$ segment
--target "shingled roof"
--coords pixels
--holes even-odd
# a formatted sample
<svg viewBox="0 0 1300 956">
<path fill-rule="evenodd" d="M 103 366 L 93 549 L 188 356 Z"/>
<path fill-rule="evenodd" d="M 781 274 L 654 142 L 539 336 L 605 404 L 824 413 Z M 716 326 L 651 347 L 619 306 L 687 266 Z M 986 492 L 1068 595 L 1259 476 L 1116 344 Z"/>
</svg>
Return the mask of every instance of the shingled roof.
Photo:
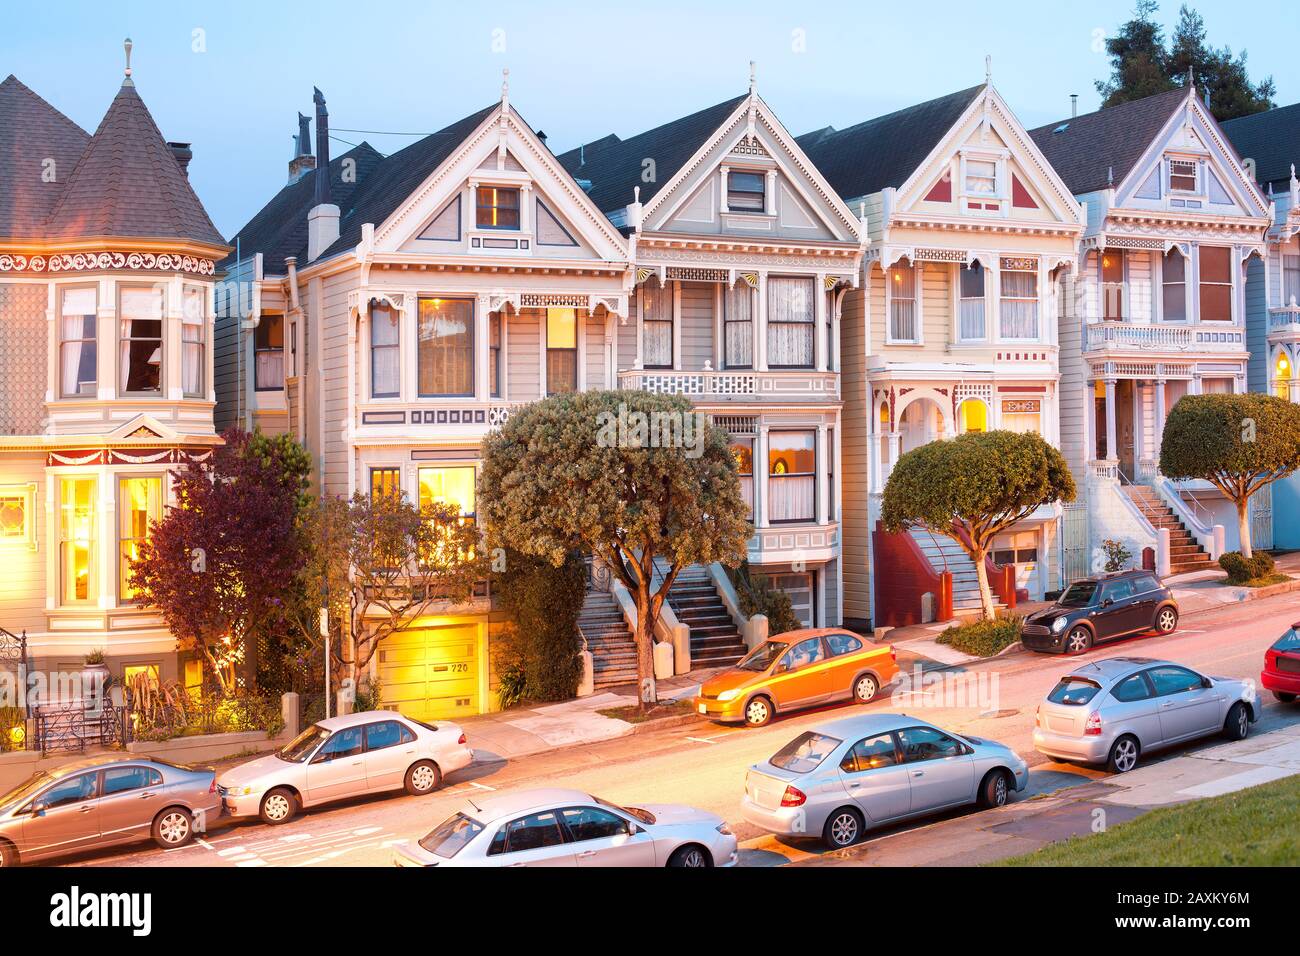
<svg viewBox="0 0 1300 956">
<path fill-rule="evenodd" d="M 592 182 L 587 195 L 606 214 L 626 206 L 633 201 L 635 188 L 640 186 L 640 201 L 646 204 L 718 130 L 727 117 L 747 98 L 747 93 L 623 140 L 612 134 L 559 155 L 557 160 L 577 179 Z M 655 173 L 654 181 L 646 182 L 642 179 L 645 160 L 653 160 Z"/>
<path fill-rule="evenodd" d="M 500 104 L 495 103 L 459 120 L 385 158 L 366 141 L 330 162 L 331 199 L 340 209 L 340 237 L 319 256 L 324 258 L 357 246 L 365 223 L 381 224 L 408 199 L 418 186 L 434 172 Z M 317 170 L 284 187 L 229 241 L 232 246 L 238 240 L 240 255 L 245 259 L 260 251 L 263 255 L 263 267 L 265 274 L 283 274 L 285 257 L 295 255 L 303 266 L 307 260 L 307 216 L 314 203 L 314 177 L 322 171 Z M 345 162 L 355 161 L 355 178 L 345 182 L 342 174 Z"/>
<path fill-rule="evenodd" d="M 1185 88 L 1176 89 L 1105 108 L 1095 112 L 1057 121 L 1030 131 L 1030 136 L 1075 196 L 1104 189 L 1123 181 L 1169 119 L 1189 95 Z"/>
<path fill-rule="evenodd" d="M 849 201 L 878 192 L 887 187 L 900 187 L 916 170 L 984 89 L 981 85 L 941 97 L 839 130 L 828 127 L 796 137 L 798 144 L 842 198 Z"/>
<path fill-rule="evenodd" d="M 1300 103 L 1226 121 L 1220 125 L 1240 155 L 1254 161 L 1256 183 L 1263 184 L 1289 184 L 1292 164 L 1300 165 Z"/>
<path fill-rule="evenodd" d="M 0 84 L 0 237 L 34 239 L 43 236 L 46 221 L 55 207 L 76 164 L 90 139 L 90 135 L 10 74 Z M 47 161 L 53 160 L 53 181 L 49 181 Z"/>
</svg>

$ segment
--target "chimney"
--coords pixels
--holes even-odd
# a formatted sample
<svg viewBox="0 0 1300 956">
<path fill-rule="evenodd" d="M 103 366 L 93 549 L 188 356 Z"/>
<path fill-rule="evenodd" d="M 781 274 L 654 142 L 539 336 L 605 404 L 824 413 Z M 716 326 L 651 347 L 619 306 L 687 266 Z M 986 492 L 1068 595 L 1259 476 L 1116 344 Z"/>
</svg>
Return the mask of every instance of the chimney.
<svg viewBox="0 0 1300 956">
<path fill-rule="evenodd" d="M 543 130 L 539 130 L 535 133 L 537 137 L 542 144 L 545 145 L 547 140 L 547 136 Z"/>
<path fill-rule="evenodd" d="M 332 202 L 330 175 L 328 120 L 325 98 L 319 89 L 315 88 L 313 97 L 316 109 L 316 149 L 317 165 L 313 174 L 315 204 L 308 214 L 308 261 L 314 261 L 337 240 L 340 234 L 340 208 Z"/>
<path fill-rule="evenodd" d="M 317 164 L 311 148 L 310 117 L 298 113 L 298 132 L 294 137 L 294 155 L 289 164 L 288 183 L 292 184 L 314 169 Z"/>
<path fill-rule="evenodd" d="M 1078 102 L 1079 94 L 1070 94 L 1071 104 L 1071 117 L 1076 118 L 1078 114 Z"/>
<path fill-rule="evenodd" d="M 184 174 L 188 177 L 188 166 L 193 156 L 190 143 L 168 142 L 167 145 L 171 151 Z"/>
</svg>

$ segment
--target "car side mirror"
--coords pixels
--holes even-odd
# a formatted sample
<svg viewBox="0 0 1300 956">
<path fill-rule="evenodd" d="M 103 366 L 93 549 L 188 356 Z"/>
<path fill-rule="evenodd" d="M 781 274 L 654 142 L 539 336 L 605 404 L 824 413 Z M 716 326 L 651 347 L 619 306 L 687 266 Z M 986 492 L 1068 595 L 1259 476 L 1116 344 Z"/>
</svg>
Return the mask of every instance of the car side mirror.
<svg viewBox="0 0 1300 956">
<path fill-rule="evenodd" d="M 1114 604 L 1114 600 L 1110 598 L 1106 598 L 1102 600 L 1101 605 L 1102 608 L 1108 607 Z"/>
<path fill-rule="evenodd" d="M 1208 689 L 1213 687 L 1213 680 L 1210 678 L 1202 675 L 1200 687 Z"/>
<path fill-rule="evenodd" d="M 322 752 L 317 754 L 309 761 L 313 764 L 328 762 L 331 758 L 331 754 Z"/>
<path fill-rule="evenodd" d="M 41 817 L 45 815 L 48 804 L 44 802 L 33 802 L 26 810 L 34 817 Z"/>
</svg>

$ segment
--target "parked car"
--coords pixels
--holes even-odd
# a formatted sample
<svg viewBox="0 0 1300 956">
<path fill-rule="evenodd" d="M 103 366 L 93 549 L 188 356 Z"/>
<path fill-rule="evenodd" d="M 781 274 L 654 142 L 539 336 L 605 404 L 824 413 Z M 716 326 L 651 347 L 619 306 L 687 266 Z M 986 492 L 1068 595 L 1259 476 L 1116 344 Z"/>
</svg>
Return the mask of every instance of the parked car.
<svg viewBox="0 0 1300 956">
<path fill-rule="evenodd" d="M 839 700 L 871 701 L 898 673 L 895 651 L 891 645 L 874 643 L 840 628 L 800 629 L 782 634 L 759 645 L 732 668 L 706 681 L 694 701 L 698 713 L 722 722 L 742 722 L 755 727 L 766 725 L 775 714 Z"/>
<path fill-rule="evenodd" d="M 1067 588 L 1052 606 L 1028 615 L 1022 628 L 1021 643 L 1030 650 L 1052 653 L 1081 654 L 1099 643 L 1150 630 L 1164 635 L 1176 630 L 1179 616 L 1178 605 L 1171 591 L 1160 583 L 1153 571 L 1131 570 L 1076 581 Z"/>
<path fill-rule="evenodd" d="M 1041 753 L 1060 760 L 1106 765 L 1111 772 L 1122 773 L 1133 769 L 1144 752 L 1217 733 L 1231 740 L 1244 739 L 1262 712 L 1252 682 L 1222 677 L 1210 677 L 1173 662 L 1133 657 L 1119 657 L 1086 664 L 1060 679 L 1038 707 L 1033 735 L 1034 747 Z"/>
<path fill-rule="evenodd" d="M 987 807 L 1004 806 L 1012 792 L 1023 790 L 1028 781 L 1027 765 L 1016 753 L 1000 743 L 949 732 L 914 717 L 896 714 L 870 714 L 829 722 L 802 733 L 765 762 L 748 769 L 741 812 L 746 821 L 778 835 L 819 837 L 831 848 L 853 845 L 867 828 L 970 803 Z"/>
<path fill-rule="evenodd" d="M 1276 699 L 1284 703 L 1293 703 L 1300 694 L 1300 622 L 1295 624 L 1266 651 L 1264 668 L 1261 674 L 1261 683 L 1264 688 L 1270 690 Z"/>
<path fill-rule="evenodd" d="M 221 810 L 213 770 L 185 767 L 157 759 L 110 755 L 84 759 L 47 771 L 42 770 L 0 797 L 0 868 L 150 838 L 165 850 L 183 847 Z"/>
<path fill-rule="evenodd" d="M 350 797 L 401 790 L 417 796 L 431 793 L 441 785 L 444 775 L 470 765 L 474 756 L 460 727 L 452 723 L 427 724 L 388 711 L 371 711 L 330 718 L 312 725 L 277 753 L 250 761 L 221 774 L 217 781 L 224 808 L 232 817 L 258 816 L 272 826 L 289 822 L 301 809 Z"/>
<path fill-rule="evenodd" d="M 715 815 L 683 805 L 649 804 L 638 807 L 622 807 L 581 791 L 561 789 L 534 789 L 470 801 L 421 840 L 394 845 L 394 864 L 401 867 L 466 866 L 630 867 L 634 866 L 731 867 L 737 862 L 737 839 L 725 822 Z"/>
</svg>

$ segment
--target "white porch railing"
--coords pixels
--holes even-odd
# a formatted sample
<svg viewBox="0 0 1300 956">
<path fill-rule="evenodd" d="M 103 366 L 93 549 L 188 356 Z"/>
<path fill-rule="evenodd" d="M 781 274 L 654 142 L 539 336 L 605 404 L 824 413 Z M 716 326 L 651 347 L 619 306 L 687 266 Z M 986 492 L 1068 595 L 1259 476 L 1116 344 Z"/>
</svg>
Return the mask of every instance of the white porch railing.
<svg viewBox="0 0 1300 956">
<path fill-rule="evenodd" d="M 1178 349 L 1190 349 L 1193 341 L 1191 328 L 1184 327 L 1120 323 L 1103 323 L 1088 326 L 1088 346 L 1090 350 L 1109 347 L 1114 348 L 1143 350 Z"/>
<path fill-rule="evenodd" d="M 1118 481 L 1119 477 L 1119 466 L 1116 460 L 1093 460 L 1088 463 L 1089 476 L 1096 479 Z"/>
<path fill-rule="evenodd" d="M 666 371 L 628 370 L 619 373 L 620 388 L 659 394 L 683 395 L 694 398 L 733 398 L 816 399 L 835 400 L 839 398 L 839 373 L 809 370 L 751 371 Z"/>
<path fill-rule="evenodd" d="M 1269 331 L 1275 333 L 1300 333 L 1300 308 L 1273 312 L 1269 318 Z"/>
</svg>

